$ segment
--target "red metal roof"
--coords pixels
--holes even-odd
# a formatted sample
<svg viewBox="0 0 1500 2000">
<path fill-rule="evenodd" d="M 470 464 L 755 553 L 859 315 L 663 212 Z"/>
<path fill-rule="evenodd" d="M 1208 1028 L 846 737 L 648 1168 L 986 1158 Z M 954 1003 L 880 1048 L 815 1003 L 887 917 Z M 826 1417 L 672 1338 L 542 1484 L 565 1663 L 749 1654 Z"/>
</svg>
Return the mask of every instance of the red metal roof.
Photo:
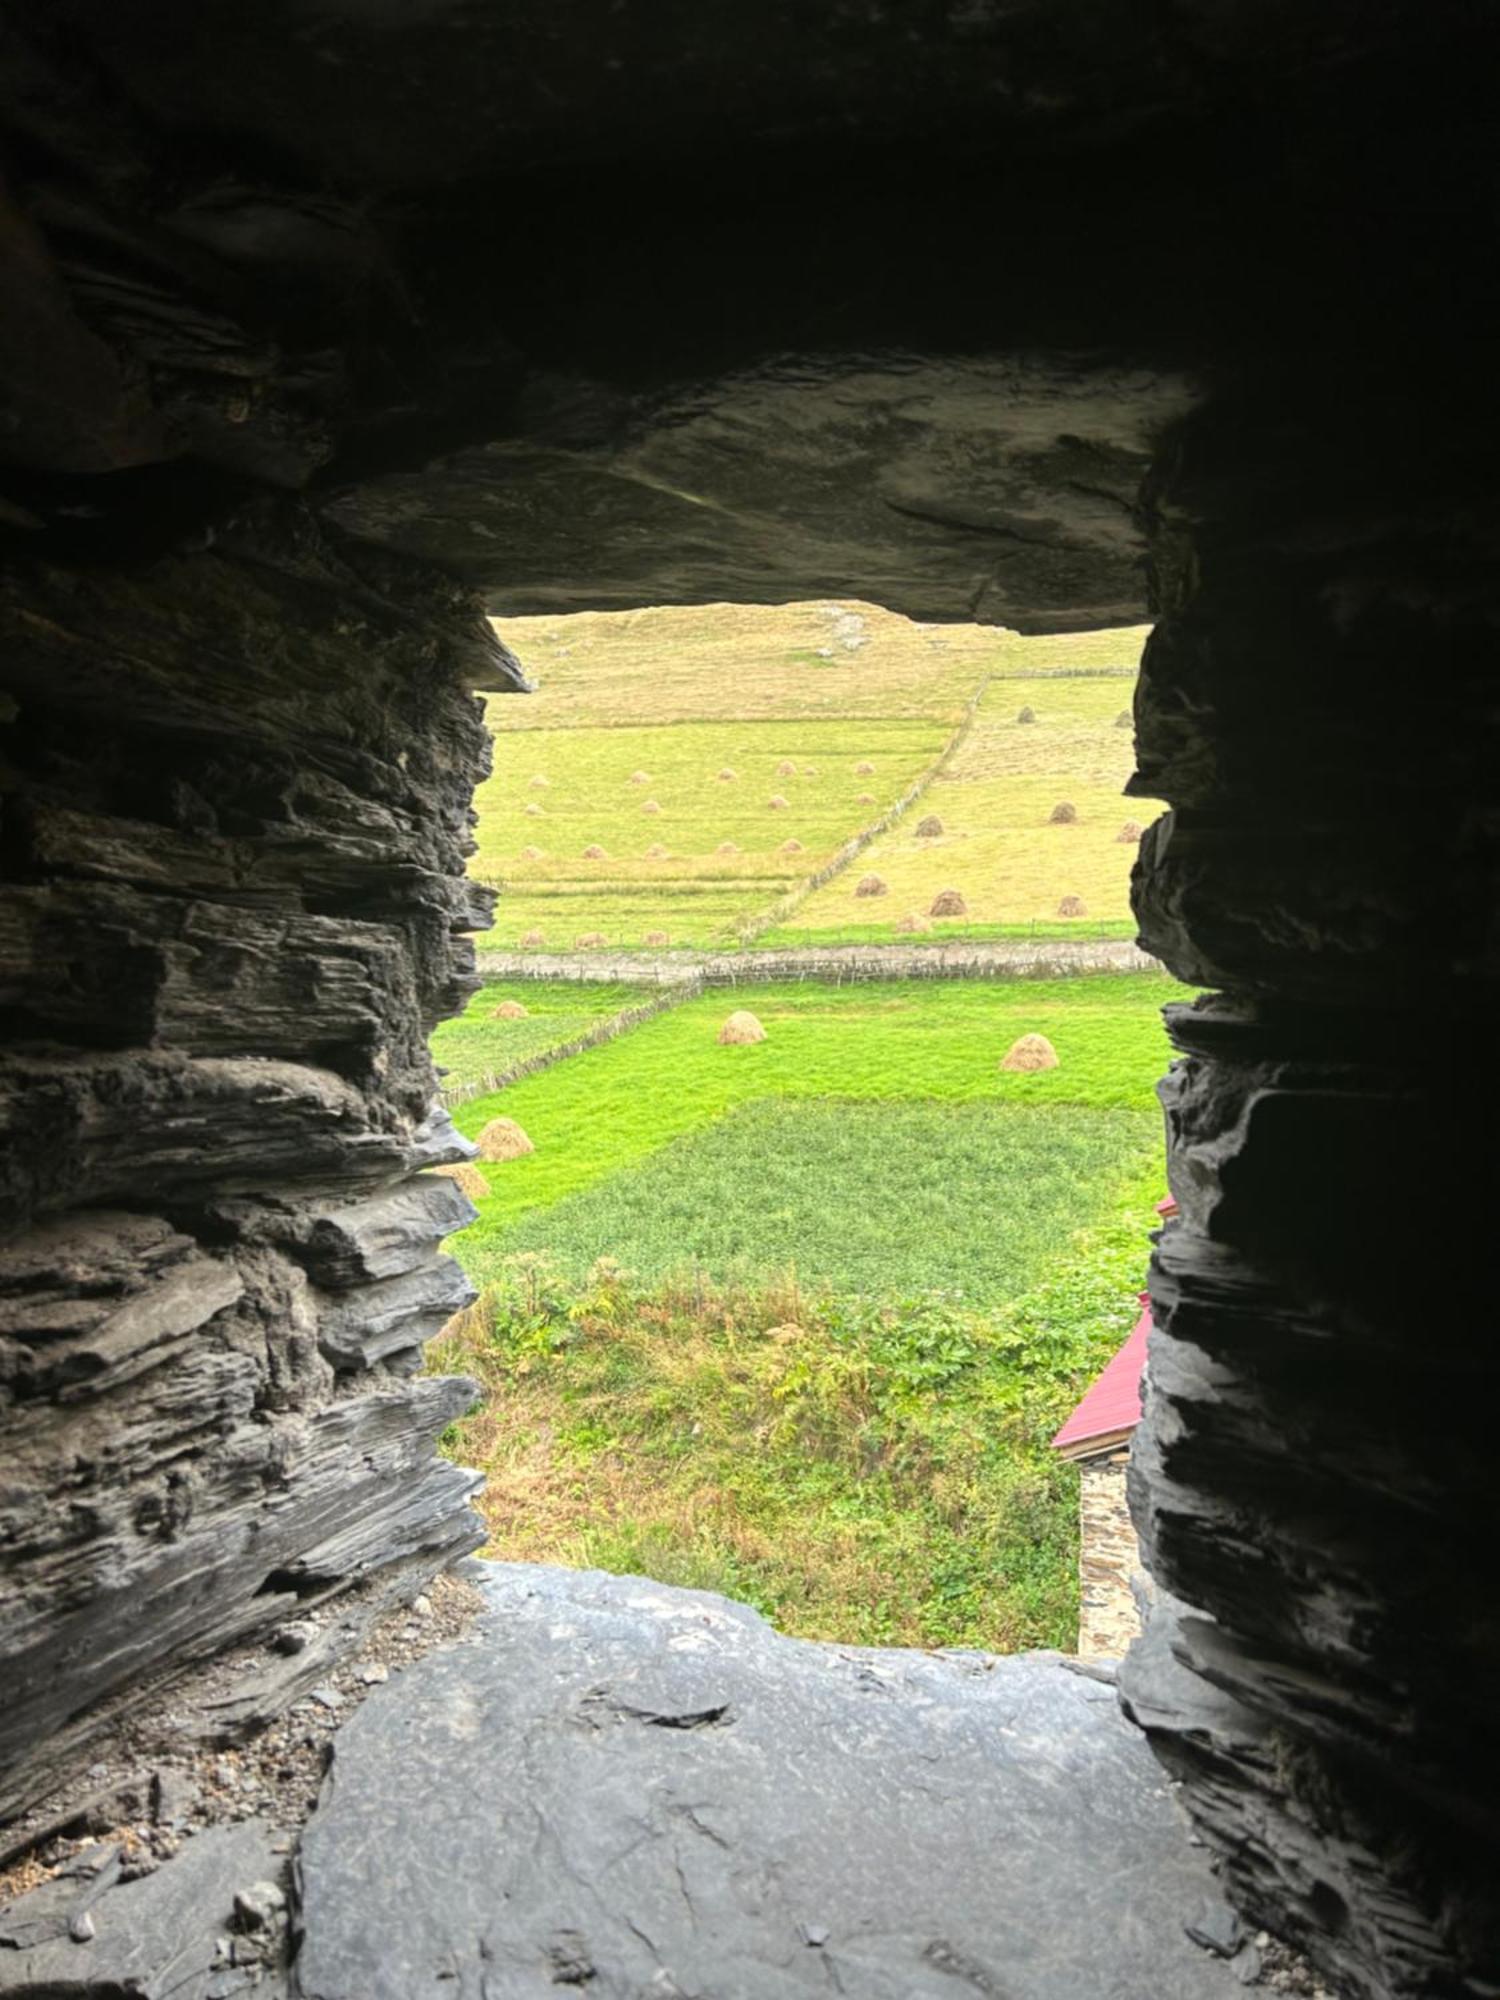
<svg viewBox="0 0 1500 2000">
<path fill-rule="evenodd" d="M 1146 1359 L 1147 1338 L 1153 1324 L 1146 1293 L 1141 1295 L 1144 1309 L 1128 1338 L 1098 1377 L 1052 1440 L 1053 1448 L 1070 1457 L 1087 1456 L 1086 1447 L 1101 1449 L 1109 1442 L 1125 1440 L 1141 1420 L 1141 1382 Z"/>
</svg>

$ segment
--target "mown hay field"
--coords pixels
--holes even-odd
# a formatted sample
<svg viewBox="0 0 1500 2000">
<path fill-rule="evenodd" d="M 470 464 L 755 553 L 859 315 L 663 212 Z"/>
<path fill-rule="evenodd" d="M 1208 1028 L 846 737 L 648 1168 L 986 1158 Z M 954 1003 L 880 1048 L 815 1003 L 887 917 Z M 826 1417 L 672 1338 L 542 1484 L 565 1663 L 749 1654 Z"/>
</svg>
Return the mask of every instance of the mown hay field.
<svg viewBox="0 0 1500 2000">
<path fill-rule="evenodd" d="M 1118 804 L 1112 835 L 1129 814 L 1116 795 L 1130 766 L 1130 732 L 1106 727 L 1130 700 L 1141 631 L 1028 640 L 988 627 L 925 627 L 865 605 L 807 604 L 776 608 L 727 606 L 505 621 L 500 629 L 539 683 L 537 695 L 492 697 L 486 712 L 495 737 L 495 773 L 479 791 L 476 876 L 501 891 L 488 945 L 573 950 L 582 938 L 620 950 L 672 945 L 720 948 L 758 935 L 848 840 L 871 829 L 938 761 L 971 702 L 988 683 L 981 723 L 950 768 L 967 772 L 961 794 L 940 779 L 974 893 L 961 935 L 1078 929 L 1055 915 L 1064 894 L 1082 895 L 1094 933 L 1126 930 L 1129 854 L 1106 846 L 1101 830 Z M 805 943 L 892 936 L 892 921 L 927 890 L 931 857 L 906 852 L 918 813 L 908 813 L 871 853 L 892 889 L 853 915 L 845 908 L 858 875 L 841 875 L 770 935 Z M 1074 846 L 1056 851 L 1079 883 L 1056 885 L 1042 855 L 1031 878 L 1016 866 L 1035 801 L 1025 787 L 1034 779 L 1045 792 L 1052 779 L 1081 793 L 1089 808 Z M 1002 725 L 1025 702 L 1037 707 L 1036 740 Z"/>
</svg>

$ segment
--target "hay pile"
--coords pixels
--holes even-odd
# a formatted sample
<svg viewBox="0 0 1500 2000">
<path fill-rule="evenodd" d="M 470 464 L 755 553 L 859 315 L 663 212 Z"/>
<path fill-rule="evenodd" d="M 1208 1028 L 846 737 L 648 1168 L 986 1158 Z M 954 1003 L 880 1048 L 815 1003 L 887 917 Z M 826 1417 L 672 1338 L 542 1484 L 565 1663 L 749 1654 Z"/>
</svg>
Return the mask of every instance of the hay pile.
<svg viewBox="0 0 1500 2000">
<path fill-rule="evenodd" d="M 894 928 L 898 933 L 907 934 L 929 933 L 932 929 L 932 924 L 929 918 L 918 912 L 908 912 L 896 921 Z"/>
<path fill-rule="evenodd" d="M 540 804 L 533 801 L 527 803 L 524 808 L 524 815 L 532 817 L 538 817 L 543 816 L 543 809 Z"/>
<path fill-rule="evenodd" d="M 523 948 L 538 948 L 544 946 L 546 941 L 544 933 L 539 929 L 530 929 L 522 936 L 519 942 Z"/>
<path fill-rule="evenodd" d="M 967 904 L 960 892 L 952 887 L 939 892 L 929 907 L 929 916 L 933 918 L 955 917 L 967 915 Z"/>
<path fill-rule="evenodd" d="M 716 1041 L 721 1045 L 742 1045 L 761 1042 L 766 1039 L 766 1032 L 756 1016 L 747 1010 L 737 1010 L 726 1019 L 719 1031 Z"/>
<path fill-rule="evenodd" d="M 543 850 L 533 845 L 528 845 L 522 849 L 520 858 L 527 861 L 537 861 L 544 858 Z"/>
<path fill-rule="evenodd" d="M 670 944 L 670 938 L 667 932 L 660 930 L 647 931 L 642 942 L 649 947 L 664 947 Z"/>
<path fill-rule="evenodd" d="M 1028 704 L 1017 713 L 1016 721 L 1020 724 L 1033 724 L 1036 720 L 1035 712 Z"/>
<path fill-rule="evenodd" d="M 1057 912 L 1058 916 L 1065 918 L 1077 918 L 1086 915 L 1086 906 L 1082 898 L 1076 895 L 1066 895 L 1060 901 Z"/>
<path fill-rule="evenodd" d="M 809 766 L 804 768 L 803 775 L 810 778 L 815 778 L 818 774 L 816 767 Z"/>
<path fill-rule="evenodd" d="M 631 774 L 629 782 L 636 785 L 647 784 L 651 782 L 651 774 L 641 770 L 637 770 Z"/>
<path fill-rule="evenodd" d="M 931 813 L 924 816 L 918 823 L 915 829 L 915 836 L 920 839 L 939 838 L 945 833 L 944 825 L 939 815 Z"/>
<path fill-rule="evenodd" d="M 1033 1033 L 1025 1035 L 1015 1042 L 1002 1060 L 1000 1066 L 1002 1071 L 1029 1073 L 1059 1067 L 1059 1061 L 1054 1047 L 1045 1036 Z"/>
<path fill-rule="evenodd" d="M 722 782 L 736 782 L 739 774 L 731 767 L 726 766 L 720 769 L 717 774 L 718 780 Z"/>
<path fill-rule="evenodd" d="M 783 843 L 779 851 L 787 855 L 795 855 L 804 851 L 803 843 L 792 837 Z"/>
<path fill-rule="evenodd" d="M 645 851 L 645 858 L 656 860 L 662 860 L 670 858 L 669 850 L 660 843 L 654 843 Z"/>
<path fill-rule="evenodd" d="M 866 760 L 862 760 L 854 766 L 855 774 L 863 776 L 872 774 L 875 768 L 873 762 Z"/>
<path fill-rule="evenodd" d="M 1049 816 L 1049 824 L 1071 824 L 1077 822 L 1078 816 L 1076 807 L 1068 802 L 1060 802 L 1053 807 Z"/>
<path fill-rule="evenodd" d="M 529 1018 L 529 1009 L 522 1003 L 513 999 L 509 999 L 499 1004 L 493 1011 L 491 1018 L 497 1020 L 513 1020 Z"/>
<path fill-rule="evenodd" d="M 1144 830 L 1142 824 L 1132 821 L 1126 821 L 1115 838 L 1117 843 L 1136 844 L 1141 840 Z"/>
<path fill-rule="evenodd" d="M 486 1198 L 490 1191 L 486 1179 L 476 1166 L 470 1162 L 457 1162 L 436 1167 L 430 1171 L 453 1181 L 472 1202 Z"/>
<path fill-rule="evenodd" d="M 1129 710 L 1123 710 L 1117 715 L 1114 726 L 1118 729 L 1128 729 L 1133 727 L 1133 713 Z"/>
<path fill-rule="evenodd" d="M 522 1127 L 513 1119 L 501 1117 L 488 1121 L 478 1135 L 477 1142 L 481 1159 L 491 1163 L 506 1161 L 534 1152 L 534 1145 Z"/>
<path fill-rule="evenodd" d="M 649 799 L 643 803 L 641 810 L 644 815 L 659 815 L 663 809 L 655 799 Z"/>
<path fill-rule="evenodd" d="M 874 795 L 865 792 L 858 795 L 856 802 L 863 806 L 873 805 L 876 801 Z"/>
<path fill-rule="evenodd" d="M 787 809 L 789 803 L 785 796 L 778 793 L 771 796 L 769 803 L 770 809 L 775 810 Z"/>
<path fill-rule="evenodd" d="M 871 873 L 860 878 L 854 892 L 857 898 L 879 897 L 888 893 L 888 886 L 885 880 L 877 874 Z"/>
<path fill-rule="evenodd" d="M 550 783 L 549 779 L 545 775 L 537 774 L 530 779 L 530 786 L 534 789 L 548 788 Z"/>
<path fill-rule="evenodd" d="M 593 860 L 604 860 L 609 858 L 605 849 L 597 843 L 590 843 L 582 852 L 582 858 Z"/>
<path fill-rule="evenodd" d="M 781 759 L 776 766 L 776 774 L 780 776 L 791 776 L 796 774 L 796 767 L 794 761 L 790 759 Z"/>
<path fill-rule="evenodd" d="M 579 949 L 597 949 L 607 947 L 608 941 L 604 934 L 596 931 L 577 935 L 574 946 Z"/>
<path fill-rule="evenodd" d="M 738 855 L 741 850 L 733 841 L 727 840 L 720 843 L 715 851 L 719 854 L 727 856 Z"/>
</svg>

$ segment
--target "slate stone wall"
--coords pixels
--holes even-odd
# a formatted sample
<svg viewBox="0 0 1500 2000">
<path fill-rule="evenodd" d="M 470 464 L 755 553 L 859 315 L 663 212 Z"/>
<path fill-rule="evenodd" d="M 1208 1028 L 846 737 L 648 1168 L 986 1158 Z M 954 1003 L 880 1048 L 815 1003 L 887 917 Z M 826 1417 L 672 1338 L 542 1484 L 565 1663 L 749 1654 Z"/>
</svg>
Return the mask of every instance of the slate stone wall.
<svg viewBox="0 0 1500 2000">
<path fill-rule="evenodd" d="M 489 753 L 468 679 L 494 665 L 486 630 L 464 593 L 404 563 L 348 549 L 280 502 L 228 530 L 215 549 L 134 567 L 8 570 L 0 606 L 4 668 L 3 888 L 0 892 L 0 1225 L 0 1818 L 75 1763 L 116 1704 L 230 1642 L 269 1634 L 301 1605 L 366 1580 L 365 1615 L 479 1541 L 470 1475 L 434 1457 L 436 1435 L 471 1397 L 463 1381 L 413 1380 L 422 1343 L 472 1292 L 439 1241 L 473 1214 L 453 1182 L 418 1170 L 469 1153 L 436 1103 L 427 1033 L 472 990 L 470 926 L 487 920 L 487 904 L 463 879 L 473 785 Z M 227 1692 L 206 1727 L 248 1722 L 293 1692 L 307 1663 L 272 1655 L 256 1688 Z"/>
<path fill-rule="evenodd" d="M 1129 1509 L 1126 1483 L 1127 1451 L 1080 1462 L 1080 1618 L 1078 1653 L 1086 1659 L 1120 1659 L 1138 1635 L 1142 1624 L 1136 1595 L 1141 1579 L 1139 1543 Z"/>
</svg>

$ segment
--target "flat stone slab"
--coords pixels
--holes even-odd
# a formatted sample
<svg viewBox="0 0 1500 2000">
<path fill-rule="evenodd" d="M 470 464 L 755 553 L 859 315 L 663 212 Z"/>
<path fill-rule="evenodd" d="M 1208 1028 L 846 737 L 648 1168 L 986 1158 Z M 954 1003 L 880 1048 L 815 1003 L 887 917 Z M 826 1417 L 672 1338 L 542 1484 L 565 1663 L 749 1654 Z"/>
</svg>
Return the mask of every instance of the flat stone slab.
<svg viewBox="0 0 1500 2000">
<path fill-rule="evenodd" d="M 304 2000 L 526 2000 L 574 1988 L 597 2000 L 771 2000 L 805 1993 L 889 2000 L 1212 2000 L 1244 1992 L 1232 1971 L 1184 1935 L 1220 1899 L 1145 1741 L 1121 1716 L 1113 1689 L 1047 1654 L 1009 1657 L 850 1648 L 786 1639 L 743 1605 L 638 1579 L 530 1566 L 475 1565 L 489 1605 L 466 1640 L 424 1659 L 371 1697 L 336 1738 L 333 1766 L 300 1852 L 304 1936 L 295 1974 Z"/>
</svg>

